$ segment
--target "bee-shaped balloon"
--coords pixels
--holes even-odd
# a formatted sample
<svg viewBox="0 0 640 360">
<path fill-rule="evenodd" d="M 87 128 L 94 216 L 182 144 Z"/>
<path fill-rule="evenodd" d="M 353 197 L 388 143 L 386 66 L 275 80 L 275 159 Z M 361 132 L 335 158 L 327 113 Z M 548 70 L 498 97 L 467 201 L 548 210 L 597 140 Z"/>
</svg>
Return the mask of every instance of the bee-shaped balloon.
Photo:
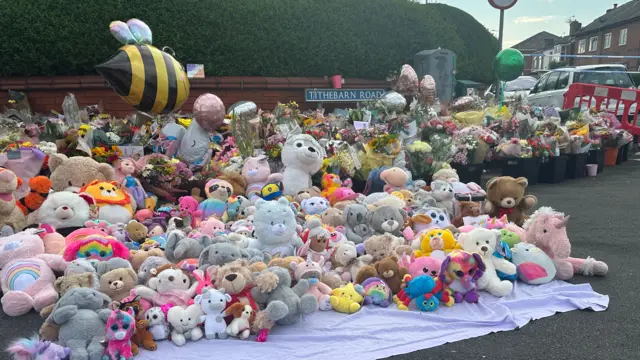
<svg viewBox="0 0 640 360">
<path fill-rule="evenodd" d="M 168 113 L 178 110 L 188 97 L 190 88 L 189 80 L 183 66 L 171 55 L 152 46 L 152 33 L 148 26 L 143 22 L 137 19 L 131 19 L 125 23 L 121 21 L 115 21 L 110 24 L 110 30 L 113 36 L 124 45 L 118 54 L 106 62 L 97 66 L 97 70 L 104 76 L 106 80 L 115 91 L 138 110 L 144 112 L 152 114 Z"/>
</svg>

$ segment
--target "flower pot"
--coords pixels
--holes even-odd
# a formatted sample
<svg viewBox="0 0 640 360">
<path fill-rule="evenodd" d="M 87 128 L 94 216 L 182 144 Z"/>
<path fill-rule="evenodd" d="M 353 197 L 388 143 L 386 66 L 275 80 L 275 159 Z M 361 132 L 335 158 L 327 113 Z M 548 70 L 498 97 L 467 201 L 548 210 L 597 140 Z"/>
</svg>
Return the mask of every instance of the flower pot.
<svg viewBox="0 0 640 360">
<path fill-rule="evenodd" d="M 585 174 L 585 166 L 587 163 L 588 157 L 588 153 L 582 153 L 578 154 L 569 154 L 566 166 L 565 177 L 567 179 L 575 179 L 583 177 Z"/>
<path fill-rule="evenodd" d="M 618 155 L 618 148 L 605 148 L 604 155 L 604 166 L 615 166 L 616 164 L 617 159 Z"/>
<path fill-rule="evenodd" d="M 545 161 L 540 163 L 539 176 L 539 182 L 544 183 L 550 183 L 552 184 L 564 182 L 568 158 L 565 154 L 560 156 L 550 157 Z"/>
<path fill-rule="evenodd" d="M 594 150 L 590 150 L 589 153 L 587 160 L 587 164 L 597 164 L 598 166 L 598 173 L 602 172 L 604 167 L 604 150 L 602 149 L 598 149 Z"/>
<path fill-rule="evenodd" d="M 628 161 L 628 155 L 631 150 L 632 144 L 633 143 L 628 143 L 623 147 L 624 149 L 622 157 L 622 161 L 624 162 Z"/>
<path fill-rule="evenodd" d="M 461 182 L 466 183 L 473 182 L 480 185 L 482 176 L 485 166 L 483 163 L 464 165 L 459 164 L 455 163 L 451 163 L 451 167 L 456 170 Z"/>
<path fill-rule="evenodd" d="M 523 177 L 527 178 L 529 186 L 537 184 L 539 176 L 539 170 L 540 164 L 538 158 L 522 158 L 510 157 L 508 158 L 502 158 L 502 175 L 514 177 L 514 178 Z"/>
<path fill-rule="evenodd" d="M 586 167 L 587 175 L 591 177 L 595 177 L 597 175 L 598 171 L 598 165 L 596 164 L 587 164 Z"/>
<path fill-rule="evenodd" d="M 333 88 L 338 89 L 340 89 L 342 85 L 342 75 L 332 75 L 331 78 Z"/>
</svg>

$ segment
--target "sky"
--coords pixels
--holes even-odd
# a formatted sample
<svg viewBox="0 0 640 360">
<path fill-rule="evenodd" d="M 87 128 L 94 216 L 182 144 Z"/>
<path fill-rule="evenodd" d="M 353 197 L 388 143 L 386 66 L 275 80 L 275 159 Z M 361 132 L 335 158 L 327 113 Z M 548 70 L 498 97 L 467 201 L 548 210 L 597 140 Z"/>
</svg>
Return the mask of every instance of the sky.
<svg viewBox="0 0 640 360">
<path fill-rule="evenodd" d="M 505 11 L 504 36 L 503 47 L 510 47 L 541 31 L 547 31 L 558 36 L 568 35 L 569 29 L 567 19 L 573 17 L 585 26 L 603 14 L 617 2 L 620 6 L 628 0 L 519 0 L 513 7 Z M 434 1 L 456 7 L 468 12 L 497 36 L 499 27 L 499 10 L 493 8 L 487 0 L 436 0 Z M 420 0 L 424 3 L 427 0 Z"/>
</svg>

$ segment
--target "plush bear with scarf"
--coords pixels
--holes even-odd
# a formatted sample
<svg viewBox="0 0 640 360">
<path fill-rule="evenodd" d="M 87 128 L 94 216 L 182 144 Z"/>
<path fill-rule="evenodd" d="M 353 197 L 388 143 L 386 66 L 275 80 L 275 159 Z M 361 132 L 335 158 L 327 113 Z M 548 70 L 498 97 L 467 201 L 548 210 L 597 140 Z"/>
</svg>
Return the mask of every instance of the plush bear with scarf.
<svg viewBox="0 0 640 360">
<path fill-rule="evenodd" d="M 521 227 L 527 218 L 525 211 L 532 209 L 537 204 L 537 198 L 532 195 L 525 195 L 525 191 L 528 184 L 527 179 L 523 177 L 515 178 L 505 176 L 500 177 L 494 177 L 487 182 L 487 200 L 484 205 L 484 211 L 491 217 L 500 218 L 506 214 L 509 221 Z"/>
</svg>

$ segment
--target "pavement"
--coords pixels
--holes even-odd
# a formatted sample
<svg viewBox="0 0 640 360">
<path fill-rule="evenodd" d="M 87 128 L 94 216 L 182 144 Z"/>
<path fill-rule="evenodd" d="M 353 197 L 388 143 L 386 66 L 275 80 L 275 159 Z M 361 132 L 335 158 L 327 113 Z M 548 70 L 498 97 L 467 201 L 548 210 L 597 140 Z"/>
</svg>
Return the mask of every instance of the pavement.
<svg viewBox="0 0 640 360">
<path fill-rule="evenodd" d="M 634 293 L 640 288 L 640 257 L 635 252 L 639 243 L 640 223 L 637 212 L 640 207 L 640 157 L 635 157 L 621 165 L 606 169 L 596 177 L 571 180 L 561 184 L 540 184 L 530 187 L 529 192 L 537 196 L 539 206 L 550 206 L 571 216 L 568 226 L 573 256 L 585 258 L 591 256 L 609 264 L 609 275 L 601 278 L 576 276 L 571 283 L 591 283 L 595 291 L 610 296 L 610 308 L 604 312 L 576 311 L 559 314 L 532 322 L 520 329 L 457 342 L 390 358 L 396 360 L 441 359 L 543 360 L 640 359 L 640 312 L 636 307 L 639 303 Z M 8 317 L 0 310 L 0 349 L 5 349 L 11 339 L 33 335 L 42 323 L 42 319 L 35 312 L 16 318 Z M 1 351 L 0 360 L 8 359 L 8 355 Z"/>
</svg>

